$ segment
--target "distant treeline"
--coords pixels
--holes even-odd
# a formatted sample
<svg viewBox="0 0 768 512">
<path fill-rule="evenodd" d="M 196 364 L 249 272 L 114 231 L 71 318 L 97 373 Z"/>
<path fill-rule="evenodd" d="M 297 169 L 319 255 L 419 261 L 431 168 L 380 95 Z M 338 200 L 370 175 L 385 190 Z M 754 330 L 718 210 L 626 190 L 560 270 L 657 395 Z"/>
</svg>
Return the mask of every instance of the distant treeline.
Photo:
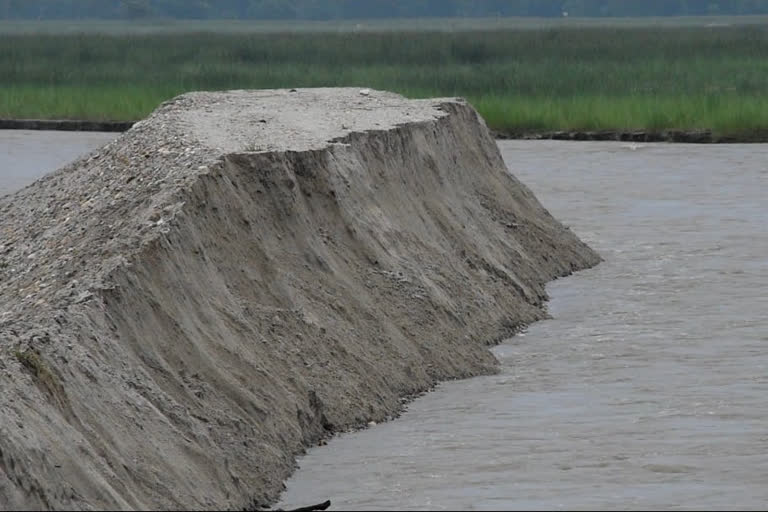
<svg viewBox="0 0 768 512">
<path fill-rule="evenodd" d="M 131 19 L 154 18 L 189 19 L 291 19 L 314 20 L 357 19 L 414 17 L 451 17 L 526 16 L 549 17 L 572 16 L 605 17 L 768 14 L 768 0 L 0 0 L 0 19 Z"/>
</svg>

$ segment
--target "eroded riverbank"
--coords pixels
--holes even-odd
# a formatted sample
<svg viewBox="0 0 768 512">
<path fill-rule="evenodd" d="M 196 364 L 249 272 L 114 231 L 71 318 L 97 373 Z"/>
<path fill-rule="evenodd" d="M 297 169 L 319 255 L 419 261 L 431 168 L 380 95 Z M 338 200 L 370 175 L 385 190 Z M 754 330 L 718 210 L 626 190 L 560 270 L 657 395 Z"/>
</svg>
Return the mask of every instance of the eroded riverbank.
<svg viewBox="0 0 768 512">
<path fill-rule="evenodd" d="M 299 89 L 185 94 L 161 105 L 155 113 L 106 146 L 19 191 L 0 198 L 0 371 L 0 407 L 7 413 L 0 437 L 0 500 L 13 508 L 253 508 L 273 502 L 294 466 L 293 456 L 329 434 L 383 419 L 400 411 L 401 399 L 431 388 L 438 381 L 495 372 L 497 365 L 487 346 L 544 316 L 545 282 L 599 262 L 599 257 L 544 210 L 526 187 L 507 172 L 496 144 L 474 109 L 461 99 L 409 100 L 387 92 L 355 89 Z"/>
</svg>

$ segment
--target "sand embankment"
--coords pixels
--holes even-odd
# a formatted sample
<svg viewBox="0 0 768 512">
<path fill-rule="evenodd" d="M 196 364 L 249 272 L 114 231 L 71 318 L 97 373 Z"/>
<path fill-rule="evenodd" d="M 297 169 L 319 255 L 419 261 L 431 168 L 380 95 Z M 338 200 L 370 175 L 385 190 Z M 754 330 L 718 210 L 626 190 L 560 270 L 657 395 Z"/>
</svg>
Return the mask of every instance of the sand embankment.
<svg viewBox="0 0 768 512">
<path fill-rule="evenodd" d="M 400 410 L 400 398 L 425 390 L 437 381 L 495 371 L 495 361 L 486 346 L 543 316 L 544 282 L 596 263 L 599 258 L 542 208 L 527 188 L 508 173 L 492 137 L 473 109 L 460 100 L 409 100 L 376 90 L 365 96 L 355 89 L 302 90 L 187 94 L 165 104 L 111 144 L 0 201 L 0 503 L 6 508 L 236 508 L 273 501 L 294 466 L 294 455 L 330 432 L 384 419 Z"/>
</svg>

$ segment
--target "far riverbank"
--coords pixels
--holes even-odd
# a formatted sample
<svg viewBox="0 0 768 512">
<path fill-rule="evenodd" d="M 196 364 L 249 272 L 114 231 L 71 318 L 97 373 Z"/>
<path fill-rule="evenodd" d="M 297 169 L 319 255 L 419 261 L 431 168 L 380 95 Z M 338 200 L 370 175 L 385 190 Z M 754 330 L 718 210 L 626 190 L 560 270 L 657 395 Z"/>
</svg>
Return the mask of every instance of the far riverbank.
<svg viewBox="0 0 768 512">
<path fill-rule="evenodd" d="M 768 142 L 768 130 L 737 136 L 716 134 L 709 130 L 697 131 L 686 131 L 672 130 L 655 132 L 651 131 L 615 131 L 611 130 L 595 131 L 564 131 L 530 132 L 518 131 L 506 132 L 490 129 L 495 139 L 502 140 L 551 140 L 598 141 L 655 142 L 693 143 L 761 143 Z M 24 119 L 0 119 L 0 130 L 36 130 L 90 132 L 123 132 L 129 129 L 136 121 L 115 121 Z"/>
</svg>

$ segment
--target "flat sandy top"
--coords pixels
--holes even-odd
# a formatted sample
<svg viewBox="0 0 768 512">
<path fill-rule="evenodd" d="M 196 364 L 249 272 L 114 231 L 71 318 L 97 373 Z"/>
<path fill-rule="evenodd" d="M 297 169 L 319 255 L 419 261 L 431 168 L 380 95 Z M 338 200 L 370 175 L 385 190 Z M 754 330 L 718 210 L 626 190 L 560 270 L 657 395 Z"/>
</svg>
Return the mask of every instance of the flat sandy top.
<svg viewBox="0 0 768 512">
<path fill-rule="evenodd" d="M 33 303 L 36 311 L 53 304 L 60 307 L 86 296 L 86 290 L 103 285 L 100 279 L 132 256 L 140 247 L 168 230 L 168 225 L 184 203 L 183 191 L 226 154 L 246 152 L 276 152 L 321 149 L 351 133 L 372 130 L 387 130 L 403 124 L 431 121 L 446 115 L 439 106 L 456 99 L 410 100 L 392 93 L 360 88 L 319 88 L 315 89 L 249 90 L 187 93 L 165 103 L 116 140 L 11 195 L 0 197 L 0 326 L 26 315 Z"/>
<path fill-rule="evenodd" d="M 180 117 L 189 127 L 192 135 L 203 145 L 221 150 L 225 153 L 247 151 L 299 151 L 322 148 L 330 141 L 354 132 L 389 129 L 405 123 L 427 121 L 443 116 L 438 107 L 440 103 L 457 99 L 409 100 L 392 93 L 360 88 L 316 88 L 311 89 L 210 92 L 191 93 L 183 96 L 186 103 Z"/>
</svg>

